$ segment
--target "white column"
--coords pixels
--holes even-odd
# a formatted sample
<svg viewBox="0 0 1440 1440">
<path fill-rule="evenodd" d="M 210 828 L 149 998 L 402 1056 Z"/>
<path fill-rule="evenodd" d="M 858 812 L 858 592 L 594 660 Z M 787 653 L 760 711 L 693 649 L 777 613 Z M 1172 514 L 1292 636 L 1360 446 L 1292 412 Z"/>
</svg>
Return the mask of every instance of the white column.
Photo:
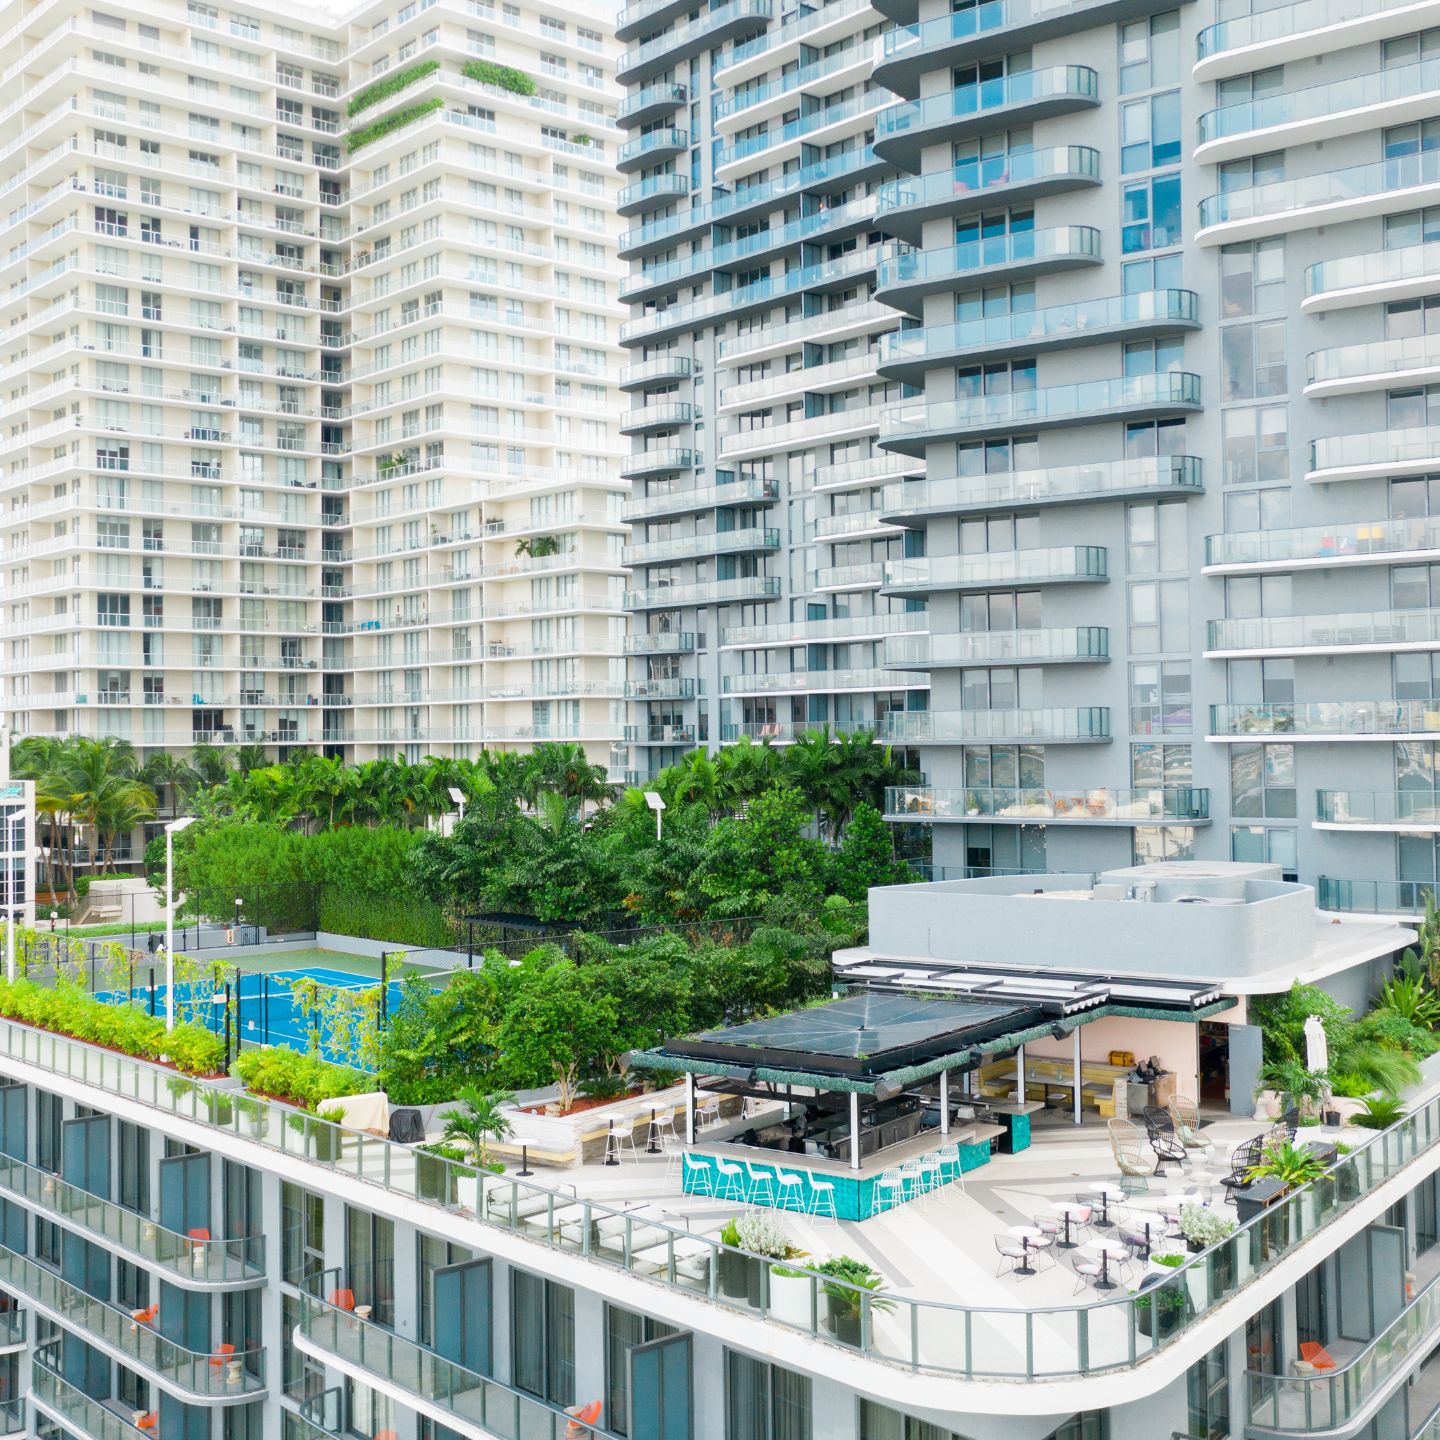
<svg viewBox="0 0 1440 1440">
<path fill-rule="evenodd" d="M 1016 1049 L 1016 1067 L 1018 1100 L 1023 1104 L 1026 1098 L 1025 1069 L 1025 1048 L 1023 1044 Z"/>
<path fill-rule="evenodd" d="M 684 1080 L 685 1090 L 685 1135 L 687 1145 L 693 1145 L 695 1141 L 695 1085 L 693 1073 L 686 1071 Z"/>
<path fill-rule="evenodd" d="M 1082 1121 L 1081 1090 L 1081 1027 L 1077 1025 L 1072 1032 L 1073 1048 L 1073 1120 L 1076 1125 L 1080 1125 Z"/>
<path fill-rule="evenodd" d="M 851 1143 L 850 1168 L 854 1171 L 859 1171 L 861 1163 L 860 1140 L 859 1093 L 855 1091 L 850 1091 L 850 1127 Z"/>
<path fill-rule="evenodd" d="M 940 1071 L 939 1082 L 940 1112 L 940 1130 L 942 1135 L 949 1135 L 949 1096 L 948 1069 Z"/>
<path fill-rule="evenodd" d="M 166 928 L 165 952 L 166 972 L 166 1032 L 173 1031 L 175 1020 L 174 944 L 173 910 L 174 906 L 173 883 L 173 834 L 168 825 L 166 831 L 166 863 L 165 896 Z"/>
</svg>

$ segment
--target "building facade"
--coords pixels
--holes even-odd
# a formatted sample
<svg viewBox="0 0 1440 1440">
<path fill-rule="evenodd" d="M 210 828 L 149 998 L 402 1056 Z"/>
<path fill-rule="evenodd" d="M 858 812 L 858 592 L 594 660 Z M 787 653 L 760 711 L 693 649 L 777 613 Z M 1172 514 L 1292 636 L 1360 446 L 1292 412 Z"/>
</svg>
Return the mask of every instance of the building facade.
<svg viewBox="0 0 1440 1440">
<path fill-rule="evenodd" d="M 893 794 L 889 818 L 927 836 L 936 873 L 1084 869 L 1185 856 L 1279 863 L 1337 908 L 1414 910 L 1436 877 L 1434 558 L 1431 310 L 1435 309 L 1432 23 L 1436 13 L 1383 3 L 1357 15 L 1304 4 L 1256 14 L 1203 4 L 949 5 L 907 0 L 774 12 L 758 0 L 683 18 L 675 6 L 636 6 L 622 16 L 624 125 L 668 134 L 640 221 L 624 236 L 634 378 L 658 427 L 630 459 L 637 522 L 632 684 L 666 687 L 637 736 L 653 746 L 689 738 L 789 737 L 806 723 L 878 724 L 883 738 L 916 750 L 926 783 Z"/>
<path fill-rule="evenodd" d="M 198 3 L 92 8 L 51 2 L 7 5 L 0 177 L 7 205 L 0 263 L 3 506 L 4 704 L 17 734 L 115 735 L 146 751 L 208 742 L 260 746 L 274 759 L 300 745 L 348 759 L 464 754 L 551 739 L 579 740 L 606 764 L 623 728 L 620 434 L 614 418 L 618 369 L 613 26 L 585 5 L 444 4 L 240 12 Z"/>
</svg>

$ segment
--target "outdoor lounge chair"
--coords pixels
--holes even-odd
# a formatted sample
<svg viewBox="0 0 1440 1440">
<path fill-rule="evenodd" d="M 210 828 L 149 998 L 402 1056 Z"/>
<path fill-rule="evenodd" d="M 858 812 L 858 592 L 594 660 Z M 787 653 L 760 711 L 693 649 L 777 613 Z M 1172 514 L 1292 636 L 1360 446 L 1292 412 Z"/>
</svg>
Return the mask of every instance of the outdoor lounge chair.
<svg viewBox="0 0 1440 1440">
<path fill-rule="evenodd" d="M 1139 1128 L 1128 1120 L 1116 1117 L 1108 1120 L 1107 1125 L 1113 1156 L 1119 1170 L 1121 1187 L 1129 1195 L 1148 1188 L 1147 1182 L 1150 1174 L 1150 1168 L 1144 1157 L 1143 1134 Z"/>
<path fill-rule="evenodd" d="M 1184 1148 L 1196 1150 L 1209 1150 L 1210 1143 L 1201 1132 L 1197 1104 L 1186 1096 L 1172 1096 L 1167 1107 L 1175 1128 L 1175 1132 Z"/>
<path fill-rule="evenodd" d="M 1235 1204 L 1235 1191 L 1250 1183 L 1249 1175 L 1252 1168 L 1260 1163 L 1266 1140 L 1266 1136 L 1257 1136 L 1237 1147 L 1231 1156 L 1231 1172 L 1220 1180 L 1226 1191 L 1226 1203 Z"/>
<path fill-rule="evenodd" d="M 1154 1174 L 1159 1177 L 1166 1163 L 1175 1163 L 1183 1166 L 1188 1158 L 1184 1147 L 1177 1135 L 1174 1123 L 1168 1109 L 1158 1106 L 1146 1106 L 1144 1112 L 1147 1137 L 1156 1158 Z"/>
<path fill-rule="evenodd" d="M 1336 1369 L 1336 1360 L 1317 1342 L 1308 1342 L 1301 1342 L 1300 1349 L 1302 1359 L 1312 1365 L 1317 1372 Z"/>
</svg>

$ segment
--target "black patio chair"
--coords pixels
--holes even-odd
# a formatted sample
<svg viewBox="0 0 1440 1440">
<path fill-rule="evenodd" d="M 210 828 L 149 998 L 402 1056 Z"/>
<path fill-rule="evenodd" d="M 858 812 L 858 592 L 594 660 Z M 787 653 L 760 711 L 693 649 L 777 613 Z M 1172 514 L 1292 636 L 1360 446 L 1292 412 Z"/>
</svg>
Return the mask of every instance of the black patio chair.
<svg viewBox="0 0 1440 1440">
<path fill-rule="evenodd" d="M 1236 1204 L 1236 1191 L 1250 1183 L 1250 1170 L 1262 1161 L 1266 1137 L 1262 1135 L 1245 1142 L 1235 1149 L 1231 1158 L 1231 1172 L 1220 1181 L 1226 1192 L 1226 1204 Z"/>
<path fill-rule="evenodd" d="M 1175 1163 L 1183 1166 L 1188 1158 L 1186 1150 L 1175 1130 L 1173 1119 L 1167 1108 L 1160 1106 L 1145 1106 L 1144 1118 L 1148 1141 L 1156 1156 L 1155 1176 L 1160 1176 L 1165 1163 Z"/>
</svg>

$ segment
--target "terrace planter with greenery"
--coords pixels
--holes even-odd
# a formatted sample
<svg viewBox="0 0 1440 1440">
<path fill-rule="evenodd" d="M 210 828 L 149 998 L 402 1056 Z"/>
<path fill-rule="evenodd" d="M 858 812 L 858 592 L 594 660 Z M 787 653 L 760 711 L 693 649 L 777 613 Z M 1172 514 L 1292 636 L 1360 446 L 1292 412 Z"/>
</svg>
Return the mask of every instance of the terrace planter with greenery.
<svg viewBox="0 0 1440 1440">
<path fill-rule="evenodd" d="M 1159 1339 L 1173 1333 L 1185 1320 L 1189 1302 L 1186 1292 L 1177 1286 L 1175 1278 L 1152 1272 L 1143 1277 L 1132 1301 L 1138 1330 L 1142 1336 Z"/>
<path fill-rule="evenodd" d="M 443 97 L 436 96 L 426 101 L 387 113 L 369 124 L 350 131 L 346 138 L 347 151 L 352 154 L 362 148 L 442 108 L 445 103 Z"/>
<path fill-rule="evenodd" d="M 347 104 L 347 116 L 352 117 L 436 72 L 441 68 L 438 60 L 428 60 L 385 75 L 358 91 Z"/>
<path fill-rule="evenodd" d="M 462 74 L 478 83 L 495 87 L 525 97 L 535 96 L 538 88 L 535 79 L 521 70 L 486 60 L 472 60 L 462 64 Z"/>
<path fill-rule="evenodd" d="M 884 1277 L 865 1262 L 843 1255 L 827 1259 L 815 1267 L 817 1271 L 841 1283 L 823 1283 L 824 1306 L 822 1316 L 823 1327 L 840 1342 L 859 1349 L 863 1340 L 863 1318 L 862 1313 L 864 1293 L 870 1292 L 872 1310 L 891 1308 L 892 1302 L 878 1296 L 884 1285 Z"/>
</svg>

